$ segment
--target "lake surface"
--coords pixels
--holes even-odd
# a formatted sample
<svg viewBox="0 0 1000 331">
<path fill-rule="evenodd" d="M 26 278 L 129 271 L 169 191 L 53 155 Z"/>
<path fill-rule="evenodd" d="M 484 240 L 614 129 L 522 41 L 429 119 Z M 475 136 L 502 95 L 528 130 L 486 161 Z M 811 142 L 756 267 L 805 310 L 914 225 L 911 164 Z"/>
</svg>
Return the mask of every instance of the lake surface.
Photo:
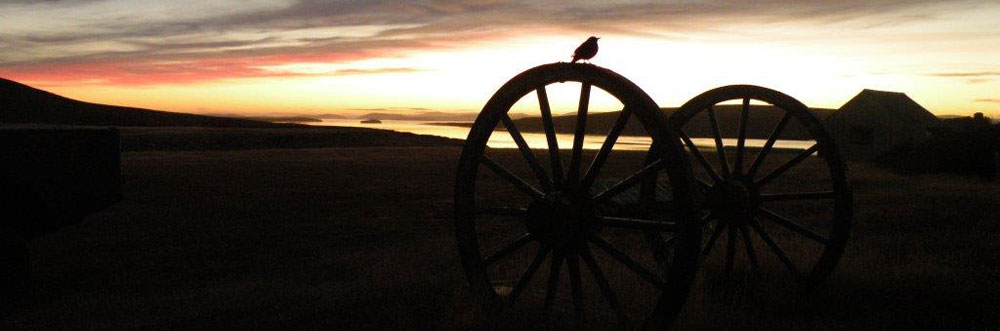
<svg viewBox="0 0 1000 331">
<path fill-rule="evenodd" d="M 440 136 L 449 138 L 466 139 L 471 128 L 459 126 L 433 125 L 431 121 L 384 120 L 378 124 L 362 124 L 360 119 L 329 119 L 319 123 L 307 123 L 311 125 L 332 126 L 361 127 L 389 130 L 419 134 Z M 638 136 L 621 136 L 615 145 L 615 150 L 648 150 L 651 141 L 650 137 Z M 488 143 L 489 148 L 516 148 L 516 144 L 508 133 L 504 131 L 494 131 Z M 813 145 L 816 141 L 808 140 L 780 140 L 775 143 L 775 148 L 782 149 L 806 149 Z M 530 147 L 543 149 L 548 147 L 544 133 L 521 132 Z M 605 140 L 606 135 L 586 135 L 584 141 L 584 149 L 599 149 Z M 572 149 L 573 134 L 556 134 L 560 149 Z M 714 148 L 714 140 L 710 138 L 691 138 L 698 147 Z M 762 147 L 767 141 L 763 139 L 747 139 L 746 146 L 751 147 Z M 723 139 L 725 146 L 736 146 L 736 139 Z"/>
</svg>

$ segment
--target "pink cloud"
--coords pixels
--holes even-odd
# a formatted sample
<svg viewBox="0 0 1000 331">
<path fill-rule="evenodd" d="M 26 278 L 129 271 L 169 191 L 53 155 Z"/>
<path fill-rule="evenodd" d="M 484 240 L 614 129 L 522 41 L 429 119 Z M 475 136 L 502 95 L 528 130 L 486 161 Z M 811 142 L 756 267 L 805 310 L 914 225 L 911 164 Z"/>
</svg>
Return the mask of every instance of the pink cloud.
<svg viewBox="0 0 1000 331">
<path fill-rule="evenodd" d="M 281 54 L 258 56 L 214 56 L 203 58 L 190 57 L 172 60 L 165 57 L 157 57 L 145 59 L 108 59 L 62 63 L 29 64 L 14 66 L 0 67 L 0 76 L 20 82 L 64 85 L 72 84 L 139 85 L 179 84 L 231 79 L 250 78 L 310 76 L 314 74 L 266 70 L 261 67 L 297 63 L 340 63 L 379 56 L 375 51 L 343 52 L 295 54 Z M 411 68 L 386 68 L 382 69 L 345 69 L 331 74 L 372 74 L 417 71 Z"/>
</svg>

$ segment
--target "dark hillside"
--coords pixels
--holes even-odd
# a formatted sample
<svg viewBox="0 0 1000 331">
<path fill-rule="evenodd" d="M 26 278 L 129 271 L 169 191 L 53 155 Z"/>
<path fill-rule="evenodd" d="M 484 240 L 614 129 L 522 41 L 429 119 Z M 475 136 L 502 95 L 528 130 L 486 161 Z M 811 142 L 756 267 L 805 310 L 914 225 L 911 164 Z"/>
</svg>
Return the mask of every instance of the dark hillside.
<svg viewBox="0 0 1000 331">
<path fill-rule="evenodd" d="M 244 119 L 206 116 L 91 103 L 67 98 L 6 79 L 0 78 L 0 123 L 31 123 L 112 126 L 177 126 L 265 128 L 297 126 L 292 124 L 282 124 Z"/>
<path fill-rule="evenodd" d="M 366 128 L 320 127 L 297 124 L 277 123 L 241 118 L 207 116 L 89 103 L 67 98 L 8 80 L 0 79 L 0 129 L 8 130 L 27 129 L 67 129 L 91 126 L 117 126 L 121 135 L 121 151 L 206 150 L 232 150 L 388 146 L 456 146 L 461 144 L 461 140 Z"/>
</svg>

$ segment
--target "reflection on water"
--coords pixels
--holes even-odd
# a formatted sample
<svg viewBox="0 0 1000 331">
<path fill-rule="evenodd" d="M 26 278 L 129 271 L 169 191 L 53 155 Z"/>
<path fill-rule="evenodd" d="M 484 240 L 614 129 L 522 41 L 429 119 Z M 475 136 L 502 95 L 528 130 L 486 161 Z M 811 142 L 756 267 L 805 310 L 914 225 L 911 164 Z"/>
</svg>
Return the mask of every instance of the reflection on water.
<svg viewBox="0 0 1000 331">
<path fill-rule="evenodd" d="M 467 138 L 470 127 L 435 125 L 428 121 L 414 121 L 384 120 L 379 124 L 363 124 L 357 119 L 330 119 L 320 123 L 312 123 L 313 125 L 334 126 L 362 127 L 382 129 L 419 134 L 440 136 L 450 138 L 463 139 Z M 640 136 L 621 136 L 615 146 L 615 150 L 647 150 L 651 142 L 651 138 Z M 488 142 L 488 146 L 494 148 L 516 148 L 516 144 L 508 133 L 504 131 L 495 131 Z M 812 146 L 815 142 L 811 140 L 780 140 L 775 143 L 775 148 L 782 149 L 806 149 Z M 547 148 L 547 142 L 544 133 L 531 133 L 523 132 L 522 134 L 530 147 L 542 149 Z M 584 141 L 584 149 L 599 149 L 605 138 L 605 135 L 586 135 Z M 573 138 L 572 134 L 557 134 L 558 143 L 561 149 L 571 149 Z M 710 138 L 692 138 L 693 142 L 700 147 L 714 147 L 714 141 Z M 763 139 L 747 139 L 746 146 L 751 147 L 762 147 L 767 141 Z M 724 144 L 728 146 L 736 146 L 736 139 L 724 139 Z"/>
</svg>

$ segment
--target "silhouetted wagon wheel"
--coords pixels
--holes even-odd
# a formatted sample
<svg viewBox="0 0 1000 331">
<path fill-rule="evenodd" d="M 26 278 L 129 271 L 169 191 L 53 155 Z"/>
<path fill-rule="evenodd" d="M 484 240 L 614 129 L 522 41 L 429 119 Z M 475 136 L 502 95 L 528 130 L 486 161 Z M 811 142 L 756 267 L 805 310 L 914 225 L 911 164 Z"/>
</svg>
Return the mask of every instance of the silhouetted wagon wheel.
<svg viewBox="0 0 1000 331">
<path fill-rule="evenodd" d="M 491 327 L 512 328 L 569 321 L 594 327 L 660 329 L 670 324 L 683 304 L 697 268 L 701 234 L 694 216 L 692 193 L 695 184 L 682 145 L 651 98 L 631 82 L 612 71 L 589 64 L 555 63 L 532 68 L 507 81 L 488 101 L 470 131 L 459 162 L 455 195 L 457 244 L 472 293 L 483 308 Z M 645 219 L 626 215 L 615 200 L 624 192 L 635 191 L 643 176 L 663 170 L 670 182 L 670 192 L 679 207 L 669 216 Z M 578 85 L 580 92 L 570 157 L 564 169 L 549 103 L 549 91 Z M 597 153 L 583 151 L 592 86 L 596 94 L 605 92 L 624 106 Z M 609 157 L 626 124 L 634 116 L 663 157 L 648 165 L 642 164 L 646 153 L 615 153 L 615 157 Z M 533 150 L 508 112 L 521 100 L 540 113 L 540 123 L 545 135 L 543 152 Z M 510 136 L 518 149 L 486 148 L 495 130 Z M 639 155 L 634 168 L 620 164 L 631 155 Z M 587 154 L 594 154 L 587 168 L 582 167 Z M 668 250 L 663 235 L 673 238 Z M 597 181 L 599 171 L 602 177 L 614 180 Z"/>
<path fill-rule="evenodd" d="M 847 179 L 846 168 L 833 141 L 820 122 L 804 104 L 780 92 L 757 86 L 733 85 L 710 90 L 685 103 L 670 118 L 671 126 L 675 128 L 697 165 L 695 172 L 702 200 L 705 242 L 702 251 L 706 276 L 721 274 L 728 278 L 736 267 L 750 269 L 748 275 L 761 275 L 762 270 L 772 277 L 787 276 L 802 283 L 807 290 L 823 283 L 837 264 L 848 238 L 852 213 L 852 193 Z M 648 181 L 643 184 L 643 198 L 650 201 L 654 177 L 647 177 Z M 747 137 L 748 127 L 753 132 L 770 132 L 769 136 Z M 711 137 L 699 142 L 689 136 Z M 739 103 L 726 106 L 731 100 Z"/>
</svg>

